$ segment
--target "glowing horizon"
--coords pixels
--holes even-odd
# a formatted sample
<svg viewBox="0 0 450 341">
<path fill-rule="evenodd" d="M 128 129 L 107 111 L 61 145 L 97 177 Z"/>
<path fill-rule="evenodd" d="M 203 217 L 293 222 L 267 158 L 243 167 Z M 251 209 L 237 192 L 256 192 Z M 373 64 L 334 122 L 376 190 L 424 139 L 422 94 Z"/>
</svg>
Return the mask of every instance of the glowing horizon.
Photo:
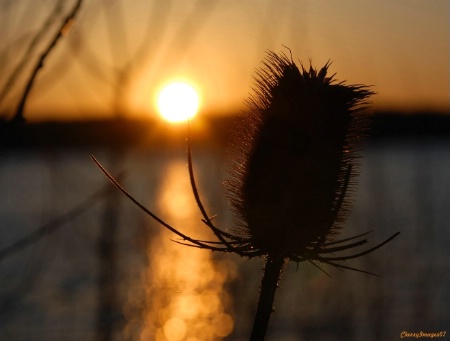
<svg viewBox="0 0 450 341">
<path fill-rule="evenodd" d="M 164 85 L 157 95 L 157 107 L 159 112 L 163 119 L 171 123 L 180 123 L 194 118 L 198 112 L 200 104 L 200 98 L 197 90 L 187 82 L 183 81 L 172 81 Z"/>
<path fill-rule="evenodd" d="M 133 118 L 157 114 L 149 98 L 166 80 L 180 75 L 202 89 L 202 111 L 211 114 L 237 112 L 245 107 L 244 102 L 251 92 L 254 70 L 260 67 L 267 48 L 279 53 L 287 45 L 292 51 L 294 60 L 308 65 L 310 58 L 317 69 L 331 59 L 330 73 L 337 73 L 336 79 L 353 83 L 372 84 L 377 94 L 373 99 L 373 109 L 393 109 L 405 112 L 423 110 L 449 112 L 449 34 L 448 30 L 449 10 L 447 1 L 394 0 L 387 2 L 361 2 L 350 0 L 344 4 L 326 0 L 307 0 L 292 3 L 286 0 L 268 2 L 263 6 L 256 0 L 219 2 L 201 6 L 178 0 L 172 6 L 138 1 L 123 4 L 113 3 L 103 7 L 95 3 L 85 4 L 70 32 L 57 47 L 36 81 L 25 111 L 27 120 L 58 119 L 85 119 L 95 117 L 109 117 L 120 114 Z M 0 46 L 0 52 L 10 52 L 4 56 L 22 56 L 27 44 L 12 44 L 25 32 L 34 32 L 41 26 L 51 10 L 40 7 L 32 12 L 34 16 L 25 18 L 21 7 L 17 4 L 0 14 L 27 24 L 13 29 L 5 26 L 11 21 L 0 20 L 5 36 Z M 10 93 L 0 103 L 0 112 L 10 115 L 14 110 L 26 76 L 22 76 Z M 16 58 L 4 58 L 5 77 L 0 83 L 0 90 L 5 87 L 5 81 L 16 65 Z M 38 50 L 29 58 L 33 63 L 39 54 Z M 108 25 L 116 21 L 119 25 Z"/>
</svg>

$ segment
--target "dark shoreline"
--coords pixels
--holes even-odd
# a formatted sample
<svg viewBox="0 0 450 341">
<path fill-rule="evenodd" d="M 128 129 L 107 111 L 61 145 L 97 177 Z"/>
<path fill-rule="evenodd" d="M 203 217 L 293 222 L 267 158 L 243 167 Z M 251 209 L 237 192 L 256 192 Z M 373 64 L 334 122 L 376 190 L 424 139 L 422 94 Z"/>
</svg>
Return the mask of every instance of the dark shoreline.
<svg viewBox="0 0 450 341">
<path fill-rule="evenodd" d="M 127 148 L 138 146 L 143 148 L 154 149 L 170 148 L 172 146 L 179 146 L 185 139 L 186 131 L 183 125 L 173 126 L 152 120 L 131 120 L 117 119 L 115 120 L 101 120 L 66 122 L 46 122 L 25 124 L 20 126 L 14 126 L 8 123 L 0 122 L 0 149 L 62 148 L 79 148 L 94 147 Z M 387 139 L 395 139 L 450 138 L 450 115 L 438 115 L 431 113 L 419 113 L 411 115 L 389 112 L 374 114 L 369 142 Z M 204 144 L 220 146 L 226 144 L 235 121 L 235 116 L 230 116 L 205 119 L 204 124 L 209 127 L 195 136 L 193 144 Z"/>
</svg>

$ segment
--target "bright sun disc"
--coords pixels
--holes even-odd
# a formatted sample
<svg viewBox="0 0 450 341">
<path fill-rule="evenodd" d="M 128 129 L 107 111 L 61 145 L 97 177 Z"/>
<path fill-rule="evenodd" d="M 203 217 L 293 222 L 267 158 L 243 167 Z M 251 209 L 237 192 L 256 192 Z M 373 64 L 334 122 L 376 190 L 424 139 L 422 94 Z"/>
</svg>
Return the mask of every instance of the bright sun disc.
<svg viewBox="0 0 450 341">
<path fill-rule="evenodd" d="M 181 82 L 167 84 L 160 92 L 157 101 L 158 110 L 163 118 L 168 121 L 174 123 L 185 121 L 194 117 L 198 111 L 199 105 L 199 97 L 197 92 L 191 85 Z"/>
</svg>

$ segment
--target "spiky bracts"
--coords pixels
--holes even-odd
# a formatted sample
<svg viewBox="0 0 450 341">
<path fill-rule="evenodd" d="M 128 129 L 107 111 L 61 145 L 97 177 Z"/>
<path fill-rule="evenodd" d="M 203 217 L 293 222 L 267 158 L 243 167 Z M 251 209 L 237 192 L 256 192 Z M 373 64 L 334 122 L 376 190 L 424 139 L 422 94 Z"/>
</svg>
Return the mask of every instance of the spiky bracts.
<svg viewBox="0 0 450 341">
<path fill-rule="evenodd" d="M 179 243 L 211 251 L 232 252 L 246 257 L 265 256 L 266 262 L 259 300 L 250 340 L 261 341 L 265 338 L 278 282 L 284 265 L 288 261 L 308 261 L 319 267 L 316 262 L 329 264 L 339 268 L 371 273 L 344 265 L 342 261 L 362 256 L 381 247 L 399 234 L 395 234 L 383 242 L 367 250 L 355 254 L 339 256 L 339 252 L 355 248 L 366 243 L 365 233 L 336 241 L 332 240 L 349 212 L 348 195 L 355 181 L 358 152 L 361 147 L 361 139 L 366 135 L 368 116 L 365 110 L 366 100 L 374 93 L 365 85 L 348 85 L 343 82 L 334 82 L 333 76 L 327 77 L 329 62 L 317 72 L 311 65 L 307 71 L 301 63 L 300 68 L 288 56 L 269 51 L 263 68 L 258 71 L 253 96 L 247 101 L 249 109 L 243 116 L 233 142 L 231 177 L 226 183 L 228 194 L 239 220 L 238 226 L 231 230 L 223 230 L 215 226 L 202 203 L 195 181 L 189 136 L 187 147 L 188 168 L 193 194 L 202 216 L 202 221 L 213 233 L 216 240 L 196 240 L 170 225 L 142 205 L 132 196 L 93 158 L 97 165 L 115 185 L 132 201 L 157 222 L 181 238 Z"/>
<path fill-rule="evenodd" d="M 361 138 L 366 135 L 368 116 L 365 110 L 366 99 L 374 93 L 366 86 L 333 82 L 333 76 L 327 77 L 329 62 L 317 72 L 311 65 L 308 71 L 303 66 L 299 67 L 284 54 L 279 54 L 269 51 L 263 67 L 257 73 L 255 93 L 247 102 L 249 106 L 242 123 L 245 127 L 237 135 L 238 155 L 231 171 L 233 180 L 228 183 L 231 201 L 247 233 L 253 241 L 254 247 L 260 249 L 262 253 L 294 259 L 308 258 L 307 254 L 313 249 L 322 247 L 331 241 L 331 237 L 346 217 L 349 207 L 346 196 L 356 174 L 355 166 Z"/>
<path fill-rule="evenodd" d="M 179 243 L 218 252 L 232 252 L 246 257 L 267 256 L 271 259 L 328 263 L 339 268 L 367 272 L 345 266 L 340 262 L 370 253 L 396 237 L 398 233 L 372 248 L 352 255 L 338 256 L 337 252 L 347 250 L 364 244 L 368 241 L 363 238 L 367 233 L 335 241 L 334 236 L 349 212 L 348 196 L 356 176 L 357 160 L 362 138 L 366 135 L 368 116 L 365 110 L 366 100 L 374 93 L 365 85 L 350 85 L 332 80 L 333 76 L 327 77 L 329 62 L 317 72 L 312 66 L 307 70 L 300 63 L 300 68 L 286 55 L 268 51 L 264 66 L 258 71 L 253 95 L 247 102 L 249 108 L 236 130 L 230 174 L 231 178 L 224 183 L 239 221 L 235 228 L 224 230 L 216 227 L 201 201 L 195 180 L 189 138 L 187 151 L 189 175 L 195 200 L 202 216 L 202 221 L 214 234 L 217 240 L 196 240 L 170 225 L 142 205 L 130 194 L 93 158 L 97 165 L 120 190 L 139 207 L 160 224 L 180 237 Z"/>
</svg>

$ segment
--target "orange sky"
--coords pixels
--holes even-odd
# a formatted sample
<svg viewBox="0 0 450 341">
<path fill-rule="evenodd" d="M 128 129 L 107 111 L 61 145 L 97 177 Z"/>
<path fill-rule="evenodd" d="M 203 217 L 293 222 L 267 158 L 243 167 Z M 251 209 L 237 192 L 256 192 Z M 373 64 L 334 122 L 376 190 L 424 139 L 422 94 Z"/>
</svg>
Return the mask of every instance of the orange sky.
<svg viewBox="0 0 450 341">
<path fill-rule="evenodd" d="M 25 111 L 28 120 L 57 119 L 86 119 L 94 115 L 103 117 L 117 111 L 129 116 L 154 115 L 154 95 L 161 84 L 172 78 L 184 79 L 193 83 L 201 91 L 204 115 L 230 112 L 243 108 L 243 101 L 251 91 L 253 73 L 264 57 L 264 50 L 283 51 L 283 44 L 291 49 L 295 60 L 301 59 L 307 66 L 310 58 L 316 67 L 321 67 L 329 59 L 334 60 L 329 72 L 337 74 L 337 79 L 355 83 L 373 84 L 377 94 L 373 99 L 375 109 L 393 109 L 405 111 L 424 110 L 449 111 L 449 5 L 447 0 L 348 0 L 344 1 L 330 0 L 199 0 L 195 1 L 177 0 L 153 1 L 85 0 L 74 26 L 67 37 L 59 43 L 40 74 Z M 5 33 L 0 44 L 1 90 L 36 34 L 58 2 L 47 0 L 46 7 L 23 0 L 1 5 L 0 28 Z M 27 73 L 25 71 L 8 93 L 1 98 L 0 113 L 10 115 L 14 112 Z M 28 61 L 35 62 L 50 32 L 33 54 L 29 54 Z M 63 1 L 62 14 L 72 7 L 73 1 Z"/>
</svg>

